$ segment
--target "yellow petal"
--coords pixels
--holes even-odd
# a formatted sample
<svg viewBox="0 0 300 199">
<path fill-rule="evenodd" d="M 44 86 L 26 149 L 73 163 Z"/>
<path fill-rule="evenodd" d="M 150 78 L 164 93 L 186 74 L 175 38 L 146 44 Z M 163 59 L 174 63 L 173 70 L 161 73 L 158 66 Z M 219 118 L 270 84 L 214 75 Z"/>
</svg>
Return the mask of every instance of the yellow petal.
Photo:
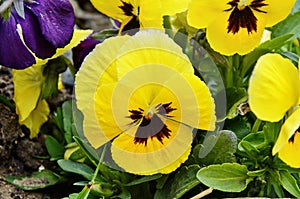
<svg viewBox="0 0 300 199">
<path fill-rule="evenodd" d="M 249 95 L 249 102 L 251 109 L 259 119 L 273 122 L 278 121 L 283 118 L 286 112 L 293 106 L 297 104 L 299 97 L 300 81 L 297 69 L 290 60 L 284 58 L 278 54 L 266 54 L 259 59 L 255 67 L 252 75 L 249 82 L 249 87 L 248 91 Z"/>
<path fill-rule="evenodd" d="M 86 39 L 93 31 L 94 30 L 79 30 L 75 29 L 73 33 L 73 35 L 71 40 L 69 44 L 68 44 L 63 48 L 58 48 L 55 55 L 50 59 L 52 59 L 58 57 L 62 55 L 69 50 L 70 50 L 80 44 L 80 42 Z"/>
<path fill-rule="evenodd" d="M 265 0 L 265 2 L 263 3 L 269 4 L 263 8 L 267 12 L 266 21 L 267 21 L 266 23 L 267 27 L 268 27 L 272 26 L 281 21 L 285 19 L 290 13 L 296 1 L 297 0 L 288 0 L 284 1 L 284 3 L 280 0 Z"/>
<path fill-rule="evenodd" d="M 22 124 L 26 126 L 26 127 L 30 129 L 30 138 L 32 138 L 36 136 L 39 132 L 42 125 L 43 124 L 48 120 L 48 115 L 50 114 L 50 110 L 46 101 L 47 100 L 43 100 L 38 102 L 37 106 L 30 114 L 26 119 L 20 122 L 20 124 Z"/>
<path fill-rule="evenodd" d="M 125 15 L 125 14 L 120 7 L 121 6 L 123 6 L 123 4 L 121 0 L 91 0 L 91 2 L 96 9 L 102 13 L 114 19 L 121 21 L 122 21 L 129 17 Z M 132 4 L 130 0 L 123 0 L 123 2 Z"/>
<path fill-rule="evenodd" d="M 264 17 L 259 17 L 263 14 L 258 13 L 254 13 L 257 18 L 257 32 L 253 31 L 249 34 L 246 28 L 241 28 L 238 32 L 234 34 L 231 32 L 227 33 L 227 29 L 228 23 L 227 21 L 229 17 L 230 12 L 224 12 L 221 16 L 207 26 L 207 38 L 209 43 L 214 50 L 228 56 L 237 53 L 242 55 L 248 53 L 260 44 L 261 37 L 262 37 L 265 25 Z"/>
<path fill-rule="evenodd" d="M 162 15 L 175 15 L 177 13 L 183 12 L 187 10 L 188 5 L 190 1 L 191 0 L 159 0 L 161 1 L 162 9 L 161 8 Z"/>
<path fill-rule="evenodd" d="M 217 20 L 221 20 L 224 21 L 221 17 L 226 9 L 230 9 L 230 6 L 226 4 L 230 1 L 228 0 L 191 0 L 188 11 L 187 18 L 189 25 L 190 25 L 196 28 L 205 28 L 210 24 Z M 224 19 L 227 21 L 228 17 Z"/>
<path fill-rule="evenodd" d="M 290 150 L 288 149 L 293 149 L 293 147 L 297 147 L 294 145 L 298 145 L 299 147 L 299 142 L 289 143 L 289 140 L 300 126 L 300 119 L 299 121 L 300 115 L 300 108 L 298 107 L 287 119 L 282 126 L 281 129 L 280 133 L 276 142 L 274 146 L 272 152 L 274 156 L 277 152 L 278 152 L 282 154 L 287 154 L 284 152 Z M 299 154 L 295 152 L 290 155 Z"/>
<path fill-rule="evenodd" d="M 123 133 L 112 142 L 112 148 L 111 148 L 113 160 L 121 167 L 126 171 L 132 173 L 142 175 L 150 175 L 158 173 L 169 173 L 173 171 L 177 168 L 187 159 L 191 149 L 192 138 L 192 129 L 186 126 L 173 121 L 168 120 L 165 124 L 170 131 L 170 137 L 163 137 L 161 142 L 155 137 L 147 139 L 147 144 L 141 143 L 134 143 L 137 128 L 133 128 L 128 132 Z"/>
<path fill-rule="evenodd" d="M 286 143 L 283 147 L 279 152 L 278 154 L 279 158 L 283 161 L 288 165 L 295 168 L 300 168 L 300 160 L 298 154 L 299 156 L 300 150 L 300 134 L 298 131 L 294 136 L 294 137 L 293 141 Z"/>
<path fill-rule="evenodd" d="M 129 36 L 124 36 L 120 37 L 115 37 L 107 39 L 102 43 L 96 46 L 94 50 L 87 56 L 80 69 L 76 76 L 75 85 L 76 100 L 79 111 L 80 109 L 85 117 L 83 125 L 85 135 L 92 145 L 96 148 L 102 145 L 108 141 L 100 129 L 96 115 L 94 104 L 94 96 L 97 90 L 98 82 L 106 83 L 112 81 L 117 81 L 116 72 L 112 72 L 117 70 L 116 69 L 113 63 L 117 56 L 118 50 L 123 43 L 127 40 Z"/>
<path fill-rule="evenodd" d="M 194 70 L 187 56 L 182 53 L 182 49 L 172 40 L 168 36 L 162 32 L 158 30 L 145 30 L 141 31 L 126 41 L 120 50 L 119 53 L 120 58 L 117 60 L 118 74 L 120 78 L 129 71 L 140 66 L 148 64 L 159 64 L 170 67 L 182 73 L 188 73 L 193 74 Z"/>
<path fill-rule="evenodd" d="M 142 0 L 144 1 L 139 1 L 139 9 L 140 11 L 138 17 L 140 22 L 140 26 L 143 30 L 143 28 L 147 28 L 162 29 L 163 27 L 163 16 L 161 10 L 161 4 L 159 0 Z"/>
<path fill-rule="evenodd" d="M 37 107 L 37 104 L 41 94 L 41 90 L 44 78 L 43 77 L 42 73 L 43 67 L 41 66 L 34 66 L 21 70 L 12 70 L 13 75 L 14 89 L 14 100 L 16 104 L 16 111 L 19 116 L 19 120 L 20 122 L 24 120 L 29 117 L 30 113 Z"/>
</svg>

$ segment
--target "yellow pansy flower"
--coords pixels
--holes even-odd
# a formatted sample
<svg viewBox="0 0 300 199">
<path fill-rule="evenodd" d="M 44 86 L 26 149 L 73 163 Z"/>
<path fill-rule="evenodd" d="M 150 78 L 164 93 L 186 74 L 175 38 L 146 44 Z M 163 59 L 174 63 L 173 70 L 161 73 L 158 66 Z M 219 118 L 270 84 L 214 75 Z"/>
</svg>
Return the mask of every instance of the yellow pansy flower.
<svg viewBox="0 0 300 199">
<path fill-rule="evenodd" d="M 187 8 L 190 0 L 108 0 L 91 0 L 92 3 L 97 10 L 106 15 L 121 22 L 120 32 L 126 24 L 131 29 L 139 27 L 144 28 L 154 28 L 163 29 L 163 15 L 173 15 L 177 13 L 185 11 Z"/>
<path fill-rule="evenodd" d="M 180 166 L 188 157 L 191 150 L 191 145 L 193 138 L 192 128 L 211 130 L 215 128 L 215 118 L 214 103 L 207 86 L 194 74 L 194 70 L 189 60 L 180 47 L 165 34 L 157 30 L 144 30 L 133 36 L 126 35 L 107 39 L 93 50 L 86 58 L 77 74 L 75 82 L 75 90 L 78 108 L 82 111 L 84 117 L 83 126 L 84 134 L 93 147 L 98 148 L 111 140 L 111 151 L 113 160 L 126 171 L 134 174 L 147 175 L 158 173 L 170 173 Z"/>
<path fill-rule="evenodd" d="M 206 34 L 208 41 L 213 49 L 225 55 L 232 55 L 236 53 L 243 55 L 248 53 L 260 44 L 260 41 L 265 27 L 270 27 L 286 18 L 290 12 L 296 0 L 288 0 L 283 3 L 282 1 L 278 0 L 191 0 L 188 12 L 188 23 L 192 26 L 198 28 L 206 28 Z"/>
<path fill-rule="evenodd" d="M 259 58 L 249 82 L 249 102 L 251 109 L 259 119 L 267 121 L 274 122 L 281 120 L 288 112 L 288 116 L 281 128 L 279 136 L 273 148 L 272 152 L 274 156 L 278 151 L 279 158 L 281 159 L 289 165 L 293 167 L 300 168 L 300 159 L 294 156 L 300 152 L 300 79 L 298 70 L 289 59 L 284 58 L 278 54 L 267 54 Z"/>
<path fill-rule="evenodd" d="M 89 30 L 75 30 L 73 37 L 71 41 L 68 45 L 63 48 L 59 48 L 56 53 L 53 57 L 45 60 L 38 59 L 36 64 L 23 70 L 12 70 L 13 75 L 14 89 L 14 99 L 16 106 L 16 112 L 19 116 L 19 123 L 25 126 L 30 129 L 30 138 L 35 137 L 38 133 L 42 124 L 48 120 L 48 116 L 50 112 L 47 101 L 41 98 L 41 94 L 44 81 L 43 70 L 46 63 L 51 59 L 56 58 L 62 55 L 67 51 L 76 46 L 89 35 L 93 31 Z"/>
</svg>

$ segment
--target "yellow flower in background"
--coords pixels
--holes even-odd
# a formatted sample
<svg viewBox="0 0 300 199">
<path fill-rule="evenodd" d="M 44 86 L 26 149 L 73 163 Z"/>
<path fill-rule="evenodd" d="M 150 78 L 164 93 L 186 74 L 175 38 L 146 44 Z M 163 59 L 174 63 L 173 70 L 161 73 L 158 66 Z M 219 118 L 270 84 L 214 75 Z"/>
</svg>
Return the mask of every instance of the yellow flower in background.
<svg viewBox="0 0 300 199">
<path fill-rule="evenodd" d="M 35 137 L 39 132 L 41 126 L 48 120 L 48 116 L 50 112 L 48 104 L 46 100 L 41 98 L 42 89 L 44 81 L 43 70 L 46 63 L 50 60 L 62 55 L 67 51 L 76 46 L 89 35 L 93 31 L 89 30 L 75 30 L 73 37 L 70 43 L 63 48 L 59 49 L 58 48 L 56 54 L 52 58 L 43 60 L 38 59 L 36 64 L 23 70 L 12 70 L 13 75 L 14 89 L 14 99 L 16 106 L 16 112 L 19 116 L 19 123 L 25 126 L 30 129 L 30 138 Z"/>
<path fill-rule="evenodd" d="M 288 116 L 281 128 L 279 136 L 273 148 L 272 152 L 274 156 L 278 151 L 279 158 L 292 167 L 300 168 L 300 159 L 297 157 L 300 152 L 300 83 L 299 72 L 289 59 L 284 58 L 278 54 L 266 54 L 259 59 L 255 67 L 249 83 L 249 102 L 251 109 L 259 119 L 267 121 L 274 122 L 281 120 L 288 112 Z"/>
<path fill-rule="evenodd" d="M 182 53 L 182 49 L 165 34 L 160 31 L 144 30 L 133 36 L 120 36 L 108 39 L 98 46 L 87 56 L 76 77 L 75 84 L 75 90 L 78 108 L 82 111 L 84 117 L 83 126 L 84 134 L 93 147 L 98 148 L 111 140 L 111 151 L 113 160 L 126 171 L 134 174 L 147 175 L 158 173 L 170 173 L 180 166 L 188 157 L 193 139 L 193 128 L 211 130 L 215 128 L 215 118 L 214 103 L 207 86 L 194 74 L 194 70 L 188 58 Z"/>
<path fill-rule="evenodd" d="M 130 28 L 135 28 L 139 27 L 144 28 L 154 28 L 163 29 L 163 15 L 173 15 L 180 12 L 187 10 L 188 4 L 190 0 L 108 0 L 91 0 L 92 3 L 97 10 L 106 15 L 121 22 L 120 32 L 126 24 L 132 27 Z"/>
<path fill-rule="evenodd" d="M 283 2 L 279 0 L 191 0 L 188 12 L 188 23 L 192 26 L 198 28 L 206 28 L 207 39 L 213 49 L 225 55 L 232 55 L 236 53 L 243 55 L 248 53 L 260 44 L 260 41 L 265 27 L 270 27 L 286 18 L 290 12 L 296 0 L 287 0 Z"/>
</svg>

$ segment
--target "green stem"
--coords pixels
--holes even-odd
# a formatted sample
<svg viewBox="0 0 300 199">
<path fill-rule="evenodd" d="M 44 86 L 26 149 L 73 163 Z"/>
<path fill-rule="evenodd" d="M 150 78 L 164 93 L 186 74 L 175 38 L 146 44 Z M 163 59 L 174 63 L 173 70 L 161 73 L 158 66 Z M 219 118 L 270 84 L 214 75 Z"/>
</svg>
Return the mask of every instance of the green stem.
<svg viewBox="0 0 300 199">
<path fill-rule="evenodd" d="M 100 157 L 97 167 L 94 173 L 93 177 L 91 181 L 91 184 L 94 184 L 96 178 L 100 169 L 100 167 L 103 161 L 106 151 L 106 149 L 107 145 L 104 145 L 103 150 Z"/>
<path fill-rule="evenodd" d="M 258 119 L 257 118 L 253 126 L 251 133 L 257 133 L 262 122 L 262 120 Z"/>
<path fill-rule="evenodd" d="M 229 63 L 228 67 L 225 68 L 224 66 L 224 73 L 225 83 L 225 87 L 228 88 L 233 87 L 234 83 L 233 78 L 233 57 L 229 57 L 229 60 L 228 58 Z"/>
</svg>

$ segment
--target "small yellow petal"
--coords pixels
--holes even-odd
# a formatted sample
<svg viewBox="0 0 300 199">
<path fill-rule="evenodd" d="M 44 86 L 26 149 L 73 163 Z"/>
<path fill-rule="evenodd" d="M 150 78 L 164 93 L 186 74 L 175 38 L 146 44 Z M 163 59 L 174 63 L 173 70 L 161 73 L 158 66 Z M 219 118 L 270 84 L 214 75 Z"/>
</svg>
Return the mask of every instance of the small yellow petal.
<svg viewBox="0 0 300 199">
<path fill-rule="evenodd" d="M 282 154 L 287 154 L 284 152 L 292 149 L 296 147 L 297 144 L 298 148 L 295 148 L 299 150 L 299 142 L 289 143 L 289 140 L 300 126 L 300 119 L 299 121 L 300 115 L 300 107 L 297 108 L 287 119 L 282 126 L 281 129 L 279 136 L 274 146 L 272 152 L 274 156 L 277 152 L 278 152 Z M 296 151 L 291 154 L 292 155 L 298 154 Z M 296 134 L 298 137 L 297 133 Z"/>
<path fill-rule="evenodd" d="M 191 149 L 192 137 L 192 129 L 186 126 L 176 122 L 168 120 L 166 123 L 167 128 L 170 130 L 170 137 L 163 137 L 161 142 L 155 137 L 147 139 L 147 144 L 143 143 L 136 143 L 134 142 L 136 135 L 137 128 L 132 128 L 129 132 L 125 132 L 115 139 L 112 143 L 112 156 L 114 161 L 121 167 L 126 171 L 132 173 L 142 175 L 150 175 L 158 173 L 169 173 L 173 171 L 181 165 L 187 158 L 189 154 Z"/>
<path fill-rule="evenodd" d="M 194 70 L 187 56 L 182 53 L 182 49 L 171 39 L 165 34 L 161 31 L 157 30 L 145 30 L 141 31 L 126 41 L 122 47 L 119 52 L 119 59 L 117 60 L 118 74 L 120 78 L 129 71 L 140 66 L 148 64 L 160 64 L 165 66 L 169 66 L 174 69 L 181 73 L 188 73 L 193 74 Z"/>
<path fill-rule="evenodd" d="M 21 70 L 12 70 L 13 75 L 14 89 L 14 100 L 16 104 L 16 111 L 19 116 L 19 122 L 24 121 L 37 106 L 37 104 L 41 94 L 41 90 L 44 79 L 42 73 L 43 67 L 41 66 L 34 66 Z"/>
<path fill-rule="evenodd" d="M 80 42 L 86 39 L 93 31 L 94 30 L 79 30 L 75 29 L 73 33 L 73 36 L 69 44 L 62 48 L 58 48 L 56 53 L 55 54 L 51 59 L 58 57 L 62 55 L 69 50 L 70 50 L 80 44 Z"/>
<path fill-rule="evenodd" d="M 140 26 L 143 30 L 143 28 L 147 28 L 162 29 L 163 27 L 163 16 L 161 12 L 161 2 L 157 0 L 142 0 L 144 1 L 139 1 L 139 8 L 140 12 L 138 16 L 138 18 L 140 22 Z"/>
<path fill-rule="evenodd" d="M 284 58 L 278 54 L 266 54 L 259 59 L 255 67 L 252 75 L 249 82 L 249 87 L 248 91 L 249 95 L 249 102 L 251 109 L 259 119 L 273 122 L 278 121 L 283 118 L 286 112 L 293 106 L 297 104 L 299 97 L 300 85 L 300 81 L 297 69 L 292 63 L 289 59 Z"/>
<path fill-rule="evenodd" d="M 188 5 L 190 1 L 191 0 L 159 0 L 161 1 L 162 9 L 161 8 L 162 15 L 175 15 L 177 13 L 183 12 L 187 10 Z"/>
<path fill-rule="evenodd" d="M 221 20 L 223 23 L 222 16 L 225 10 L 230 8 L 230 6 L 226 4 L 230 1 L 228 0 L 200 0 L 202 1 L 196 0 L 191 0 L 188 11 L 187 18 L 189 25 L 190 25 L 196 28 L 205 28 L 212 23 L 217 20 Z M 226 21 L 229 18 L 225 18 Z M 227 21 L 224 23 L 227 24 Z"/>
<path fill-rule="evenodd" d="M 279 158 L 283 161 L 288 165 L 295 168 L 300 168 L 300 160 L 298 155 L 300 154 L 300 134 L 298 131 L 294 136 L 293 141 L 291 141 L 285 144 L 279 152 L 278 154 Z"/>
<path fill-rule="evenodd" d="M 263 8 L 267 13 L 266 19 L 267 23 L 266 22 L 267 27 L 268 27 L 272 26 L 281 21 L 285 19 L 290 13 L 296 1 L 297 0 L 288 0 L 284 1 L 284 3 L 280 0 L 265 0 L 265 2 L 263 3 L 269 4 Z"/>
<path fill-rule="evenodd" d="M 20 122 L 20 124 L 22 124 L 26 126 L 26 127 L 30 129 L 30 138 L 32 138 L 36 136 L 39 132 L 42 125 L 43 124 L 48 120 L 48 117 L 50 113 L 50 110 L 46 101 L 47 100 L 43 100 L 38 102 L 37 106 L 30 114 L 26 119 Z"/>
<path fill-rule="evenodd" d="M 121 21 L 125 20 L 128 16 L 127 17 L 120 7 L 124 5 L 121 0 L 91 0 L 91 2 L 96 9 L 102 13 L 114 19 Z M 123 2 L 128 3 L 132 2 L 129 0 L 123 0 Z"/>
</svg>

